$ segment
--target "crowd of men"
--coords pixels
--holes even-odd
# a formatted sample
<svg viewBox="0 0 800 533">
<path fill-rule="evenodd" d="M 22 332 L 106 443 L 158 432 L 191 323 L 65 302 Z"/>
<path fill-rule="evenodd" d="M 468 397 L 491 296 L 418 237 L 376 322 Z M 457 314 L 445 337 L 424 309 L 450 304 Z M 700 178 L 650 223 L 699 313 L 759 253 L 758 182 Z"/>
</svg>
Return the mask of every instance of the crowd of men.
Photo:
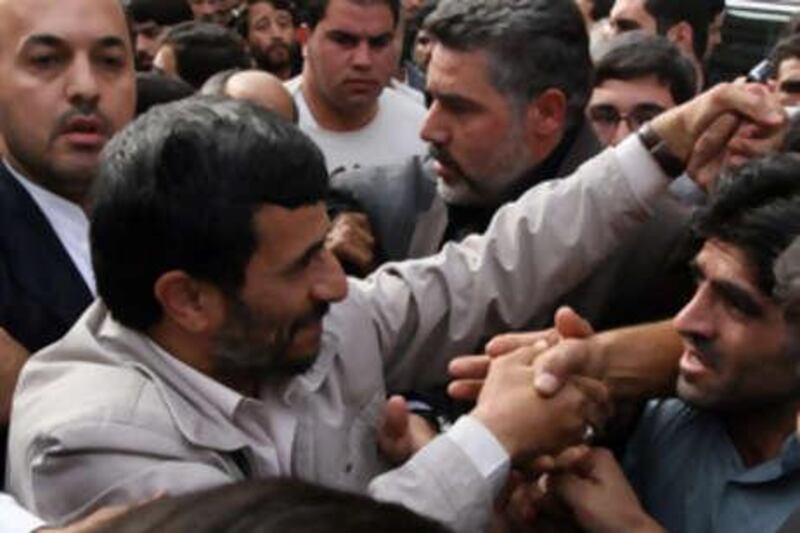
<svg viewBox="0 0 800 533">
<path fill-rule="evenodd" d="M 0 532 L 545 531 L 800 531 L 800 159 L 800 34 L 790 25 L 757 75 L 712 85 L 707 70 L 727 13 L 721 0 L 0 0 L 0 458 Z"/>
</svg>

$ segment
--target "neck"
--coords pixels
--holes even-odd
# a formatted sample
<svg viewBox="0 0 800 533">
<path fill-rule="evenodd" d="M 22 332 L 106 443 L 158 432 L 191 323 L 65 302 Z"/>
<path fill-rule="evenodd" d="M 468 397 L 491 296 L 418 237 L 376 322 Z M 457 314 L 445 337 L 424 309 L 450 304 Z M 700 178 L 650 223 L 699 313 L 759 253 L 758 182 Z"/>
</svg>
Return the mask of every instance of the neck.
<svg viewBox="0 0 800 533">
<path fill-rule="evenodd" d="M 167 319 L 163 320 L 148 330 L 147 335 L 165 351 L 178 360 L 195 370 L 245 396 L 252 397 L 257 393 L 258 381 L 251 372 L 248 376 L 242 373 L 226 372 L 217 367 L 213 353 L 213 341 L 209 338 L 200 339 L 192 335 L 186 335 L 176 326 Z"/>
<path fill-rule="evenodd" d="M 333 105 L 316 89 L 312 79 L 308 77 L 310 71 L 306 68 L 303 74 L 303 79 L 301 90 L 309 109 L 315 120 L 322 128 L 333 131 L 342 132 L 354 131 L 360 129 L 370 123 L 377 113 L 378 109 L 377 99 L 368 105 L 344 109 Z"/>
<path fill-rule="evenodd" d="M 40 187 L 64 199 L 77 205 L 88 214 L 90 203 L 90 187 L 93 180 L 68 180 L 50 179 L 42 178 L 41 175 L 30 171 L 20 164 L 8 153 L 4 160 L 8 166 L 21 176 Z M 62 185 L 64 181 L 68 181 L 71 185 L 68 187 Z"/>
<path fill-rule="evenodd" d="M 746 411 L 734 411 L 723 416 L 724 422 L 730 436 L 743 462 L 748 468 L 770 460 L 780 455 L 786 438 L 797 431 L 797 414 L 800 407 L 800 399 L 770 406 L 758 406 Z"/>
</svg>

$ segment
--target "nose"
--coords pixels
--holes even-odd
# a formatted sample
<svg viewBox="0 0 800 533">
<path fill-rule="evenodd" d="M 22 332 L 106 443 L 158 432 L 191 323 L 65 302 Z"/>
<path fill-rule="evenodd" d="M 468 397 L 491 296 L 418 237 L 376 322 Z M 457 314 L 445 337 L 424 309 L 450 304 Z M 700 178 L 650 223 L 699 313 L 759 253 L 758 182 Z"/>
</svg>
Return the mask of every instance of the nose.
<svg viewBox="0 0 800 533">
<path fill-rule="evenodd" d="M 73 105 L 90 103 L 95 105 L 99 97 L 99 89 L 97 77 L 90 60 L 89 56 L 78 55 L 71 64 L 66 86 L 67 98 Z"/>
<path fill-rule="evenodd" d="M 617 145 L 630 135 L 632 131 L 629 125 L 627 120 L 623 119 L 622 118 L 616 128 L 613 136 L 611 140 L 611 145 L 615 146 Z"/>
<path fill-rule="evenodd" d="M 690 337 L 698 337 L 706 339 L 712 339 L 715 335 L 715 324 L 713 299 L 710 288 L 707 282 L 703 282 L 698 287 L 693 297 L 673 319 L 673 325 L 678 332 L 683 336 Z"/>
<path fill-rule="evenodd" d="M 420 134 L 421 138 L 427 142 L 438 145 L 445 145 L 449 140 L 449 135 L 445 120 L 444 114 L 439 103 L 434 99 L 427 112 Z"/>
<path fill-rule="evenodd" d="M 369 69 L 372 65 L 372 51 L 367 40 L 366 39 L 362 39 L 355 48 L 352 53 L 352 65 L 357 68 L 362 69 Z"/>
<path fill-rule="evenodd" d="M 318 278 L 312 286 L 312 296 L 318 301 L 334 303 L 343 300 L 347 295 L 348 290 L 346 277 L 340 263 L 330 251 L 324 249 L 322 259 L 323 263 L 320 270 Z"/>
</svg>

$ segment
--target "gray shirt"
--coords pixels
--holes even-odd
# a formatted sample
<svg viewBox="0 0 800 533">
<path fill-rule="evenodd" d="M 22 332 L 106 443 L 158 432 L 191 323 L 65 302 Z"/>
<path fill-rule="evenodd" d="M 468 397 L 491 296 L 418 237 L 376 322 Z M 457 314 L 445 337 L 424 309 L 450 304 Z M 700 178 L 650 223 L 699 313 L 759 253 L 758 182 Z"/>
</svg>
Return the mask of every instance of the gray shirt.
<svg viewBox="0 0 800 533">
<path fill-rule="evenodd" d="M 800 446 L 795 434 L 786 439 L 781 455 L 749 469 L 744 465 L 720 418 L 714 414 L 696 409 L 677 399 L 652 401 L 647 407 L 626 451 L 625 469 L 646 511 L 671 533 L 686 532 L 715 532 L 760 533 L 776 531 L 800 502 Z"/>
</svg>

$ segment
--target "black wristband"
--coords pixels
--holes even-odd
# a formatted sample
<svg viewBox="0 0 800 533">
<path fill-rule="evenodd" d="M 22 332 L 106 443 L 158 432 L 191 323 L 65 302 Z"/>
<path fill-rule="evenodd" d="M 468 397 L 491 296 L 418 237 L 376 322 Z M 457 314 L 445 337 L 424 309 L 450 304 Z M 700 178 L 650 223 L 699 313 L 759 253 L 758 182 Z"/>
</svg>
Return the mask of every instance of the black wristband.
<svg viewBox="0 0 800 533">
<path fill-rule="evenodd" d="M 664 173 L 672 178 L 676 178 L 684 173 L 686 169 L 686 163 L 676 156 L 669 148 L 666 143 L 651 126 L 650 123 L 645 123 L 638 131 L 638 136 L 642 143 L 655 160 Z"/>
</svg>

